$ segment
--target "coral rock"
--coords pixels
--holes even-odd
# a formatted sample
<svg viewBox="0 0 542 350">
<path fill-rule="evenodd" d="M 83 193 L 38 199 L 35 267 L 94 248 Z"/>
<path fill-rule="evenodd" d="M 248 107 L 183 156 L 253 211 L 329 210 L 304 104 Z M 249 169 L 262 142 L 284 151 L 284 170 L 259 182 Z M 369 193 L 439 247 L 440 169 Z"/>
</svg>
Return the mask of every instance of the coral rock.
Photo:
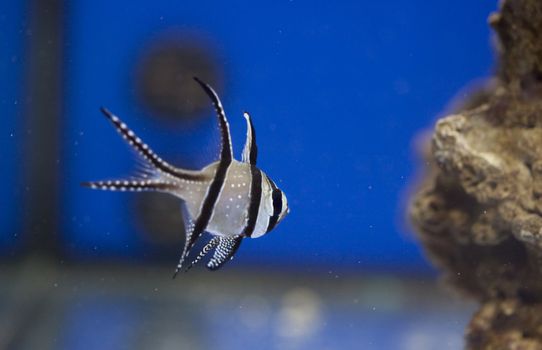
<svg viewBox="0 0 542 350">
<path fill-rule="evenodd" d="M 465 105 L 454 114 L 441 119 L 436 124 L 426 161 L 429 165 L 424 180 L 411 203 L 410 216 L 429 257 L 440 269 L 451 285 L 483 302 L 482 308 L 474 317 L 468 329 L 467 344 L 470 349 L 542 349 L 542 0 L 509 0 L 502 2 L 500 12 L 490 16 L 489 22 L 497 32 L 499 56 L 498 74 L 490 90 Z"/>
</svg>

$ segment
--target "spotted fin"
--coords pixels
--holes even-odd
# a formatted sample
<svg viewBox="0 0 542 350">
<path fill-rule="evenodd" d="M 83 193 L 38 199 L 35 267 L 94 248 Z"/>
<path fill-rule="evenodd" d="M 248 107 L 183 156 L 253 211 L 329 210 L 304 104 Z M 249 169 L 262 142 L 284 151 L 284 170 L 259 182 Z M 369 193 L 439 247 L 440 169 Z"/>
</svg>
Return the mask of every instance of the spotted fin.
<svg viewBox="0 0 542 350">
<path fill-rule="evenodd" d="M 82 182 L 81 185 L 92 189 L 106 190 L 113 191 L 135 191 L 139 192 L 144 191 L 154 191 L 167 192 L 173 190 L 175 186 L 174 182 L 170 181 L 154 180 L 108 180 L 106 181 L 102 181 Z"/>
<path fill-rule="evenodd" d="M 204 175 L 198 171 L 187 170 L 178 168 L 168 163 L 162 159 L 145 143 L 123 122 L 106 108 L 102 107 L 101 111 L 107 119 L 111 122 L 118 132 L 134 150 L 149 166 L 147 170 L 150 170 L 152 174 L 157 173 L 163 175 L 186 180 L 199 181 L 204 180 Z"/>
<path fill-rule="evenodd" d="M 240 246 L 242 240 L 242 236 L 236 236 L 234 237 L 219 237 L 219 242 L 217 247 L 211 259 L 207 264 L 207 268 L 214 271 L 220 268 L 227 262 L 231 260 L 236 252 Z"/>
<path fill-rule="evenodd" d="M 215 236 L 203 247 L 201 251 L 195 259 L 185 268 L 185 273 L 189 270 L 199 262 L 206 255 L 212 250 L 216 248 L 219 244 L 220 240 L 220 237 L 216 236 Z"/>
<path fill-rule="evenodd" d="M 185 260 L 198 238 L 204 233 L 211 218 L 217 201 L 224 184 L 228 168 L 232 161 L 233 155 L 229 125 L 221 102 L 215 91 L 207 84 L 202 81 L 195 76 L 194 79 L 211 99 L 217 115 L 221 138 L 221 144 L 220 157 L 217 169 L 208 189 L 203 201 L 200 212 L 187 234 L 185 244 L 175 272 L 173 278 L 182 267 Z"/>
<path fill-rule="evenodd" d="M 244 148 L 242 155 L 242 161 L 249 164 L 256 165 L 257 159 L 257 153 L 258 151 L 256 141 L 256 136 L 254 127 L 252 123 L 251 118 L 248 112 L 244 112 L 244 117 L 247 123 L 247 133 L 246 140 Z"/>
</svg>

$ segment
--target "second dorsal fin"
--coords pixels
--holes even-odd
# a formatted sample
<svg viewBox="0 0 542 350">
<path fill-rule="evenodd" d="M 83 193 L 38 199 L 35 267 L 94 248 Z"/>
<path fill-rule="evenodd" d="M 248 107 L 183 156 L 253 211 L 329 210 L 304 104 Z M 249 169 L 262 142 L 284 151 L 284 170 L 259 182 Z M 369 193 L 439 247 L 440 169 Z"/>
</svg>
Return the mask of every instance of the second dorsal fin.
<svg viewBox="0 0 542 350">
<path fill-rule="evenodd" d="M 218 96 L 212 87 L 195 76 L 194 79 L 203 89 L 212 101 L 218 118 L 221 137 L 221 145 L 220 160 L 231 160 L 233 156 L 232 146 L 230 133 L 229 126 L 222 104 Z"/>
<path fill-rule="evenodd" d="M 195 76 L 194 79 L 203 89 L 211 99 L 215 108 L 219 124 L 221 139 L 221 145 L 220 158 L 218 162 L 218 166 L 213 179 L 210 184 L 202 203 L 200 212 L 196 219 L 187 236 L 181 257 L 174 275 L 175 276 L 182 267 L 184 261 L 197 240 L 204 233 L 211 218 L 217 201 L 225 181 L 228 169 L 233 159 L 233 156 L 229 126 L 225 113 L 219 98 L 215 91 L 207 84 Z"/>
</svg>

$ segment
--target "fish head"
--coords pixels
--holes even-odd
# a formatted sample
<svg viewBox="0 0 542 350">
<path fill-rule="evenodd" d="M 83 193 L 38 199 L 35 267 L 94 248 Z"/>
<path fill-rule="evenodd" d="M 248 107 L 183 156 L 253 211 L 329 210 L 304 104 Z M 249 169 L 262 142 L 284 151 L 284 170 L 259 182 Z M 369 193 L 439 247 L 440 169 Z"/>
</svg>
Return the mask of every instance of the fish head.
<svg viewBox="0 0 542 350">
<path fill-rule="evenodd" d="M 265 186 L 267 191 L 264 192 L 267 198 L 265 207 L 266 211 L 269 216 L 269 223 L 268 227 L 267 232 L 271 231 L 275 226 L 285 218 L 290 211 L 288 204 L 287 196 L 285 194 L 266 174 L 265 177 L 268 186 Z"/>
</svg>

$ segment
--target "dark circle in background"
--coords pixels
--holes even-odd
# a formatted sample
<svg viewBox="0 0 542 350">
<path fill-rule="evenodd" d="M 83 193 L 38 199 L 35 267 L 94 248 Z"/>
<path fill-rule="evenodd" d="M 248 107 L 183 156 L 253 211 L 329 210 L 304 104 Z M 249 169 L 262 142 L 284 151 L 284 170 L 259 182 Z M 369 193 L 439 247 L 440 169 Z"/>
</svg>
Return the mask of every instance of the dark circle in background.
<svg viewBox="0 0 542 350">
<path fill-rule="evenodd" d="M 136 89 L 138 98 L 152 116 L 171 121 L 183 121 L 188 122 L 208 115 L 210 101 L 206 95 L 201 93 L 201 88 L 192 78 L 196 76 L 210 84 L 220 93 L 223 87 L 223 73 L 222 68 L 208 41 L 195 36 L 178 33 L 174 35 L 169 34 L 163 38 L 152 43 L 144 50 L 137 66 Z"/>
<path fill-rule="evenodd" d="M 179 199 L 167 194 L 150 192 L 148 193 L 139 193 L 135 199 L 135 212 L 137 216 L 139 224 L 142 225 L 146 240 L 156 245 L 163 246 L 167 246 L 174 249 L 178 248 L 181 244 L 185 235 L 184 223 L 182 215 L 181 202 Z"/>
<path fill-rule="evenodd" d="M 167 30 L 156 39 L 144 46 L 136 63 L 135 85 L 137 98 L 147 111 L 146 115 L 153 119 L 153 123 L 174 123 L 188 125 L 202 118 L 210 118 L 214 117 L 211 101 L 194 80 L 194 75 L 210 84 L 220 95 L 223 90 L 223 68 L 214 52 L 210 41 L 199 35 L 185 31 Z M 184 239 L 184 226 L 181 210 L 181 202 L 178 198 L 158 193 L 144 193 L 135 198 L 135 213 L 145 235 L 145 239 L 165 252 L 178 248 Z"/>
</svg>

